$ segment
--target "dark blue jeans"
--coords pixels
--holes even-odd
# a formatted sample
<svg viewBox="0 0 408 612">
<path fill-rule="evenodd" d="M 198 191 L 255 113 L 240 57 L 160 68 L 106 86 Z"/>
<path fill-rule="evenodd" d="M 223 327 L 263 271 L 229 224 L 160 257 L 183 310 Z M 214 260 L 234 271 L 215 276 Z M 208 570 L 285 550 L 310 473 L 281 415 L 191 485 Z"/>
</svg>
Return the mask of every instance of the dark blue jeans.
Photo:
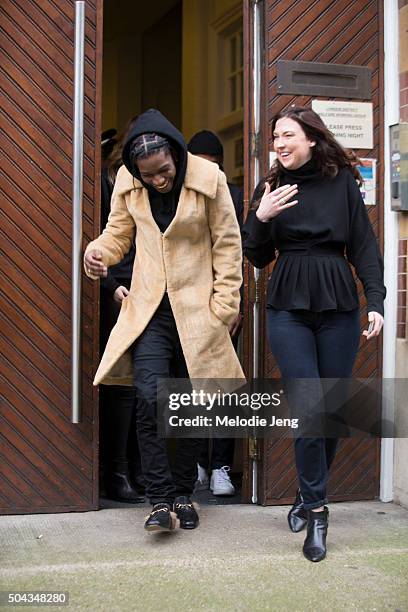
<svg viewBox="0 0 408 612">
<path fill-rule="evenodd" d="M 359 313 L 358 309 L 346 312 L 328 311 L 317 313 L 303 310 L 293 311 L 285 311 L 267 308 L 267 334 L 270 348 L 277 362 L 283 378 L 306 378 L 310 379 L 331 378 L 347 378 L 351 376 L 359 344 L 360 332 Z M 296 438 L 295 443 L 295 458 L 300 488 L 306 509 L 317 508 L 327 503 L 326 490 L 330 467 L 336 454 L 337 438 Z"/>
</svg>

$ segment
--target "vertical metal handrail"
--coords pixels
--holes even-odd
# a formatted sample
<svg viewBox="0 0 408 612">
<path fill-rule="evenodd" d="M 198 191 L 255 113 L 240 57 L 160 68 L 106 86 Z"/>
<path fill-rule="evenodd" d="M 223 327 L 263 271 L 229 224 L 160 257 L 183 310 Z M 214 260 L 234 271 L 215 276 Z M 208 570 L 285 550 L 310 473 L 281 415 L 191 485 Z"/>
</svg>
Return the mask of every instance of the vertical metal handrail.
<svg viewBox="0 0 408 612">
<path fill-rule="evenodd" d="M 258 185 L 260 177 L 259 143 L 260 121 L 261 113 L 260 104 L 261 94 L 260 96 L 261 86 L 261 34 L 260 29 L 261 25 L 260 4 L 259 0 L 254 3 L 253 30 L 254 49 L 253 66 L 253 107 L 254 121 L 255 145 L 253 148 L 254 161 L 253 172 L 254 188 Z M 259 373 L 259 305 L 257 298 L 258 294 L 257 286 L 260 274 L 260 269 L 254 267 L 254 276 L 256 291 L 253 315 L 253 339 L 254 343 L 253 366 L 253 377 L 256 378 Z"/>
<path fill-rule="evenodd" d="M 259 139 L 261 120 L 261 88 L 262 78 L 261 65 L 263 40 L 262 29 L 262 9 L 261 4 L 262 0 L 255 0 L 253 6 L 253 108 L 255 141 L 252 153 L 254 158 L 253 173 L 254 186 L 257 186 L 260 179 L 260 154 Z M 259 296 L 259 286 L 260 270 L 254 266 L 255 299 L 253 305 L 253 378 L 257 378 L 259 374 L 259 307 L 260 303 Z M 253 447 L 252 462 L 252 494 L 251 499 L 252 503 L 256 504 L 258 500 L 257 483 L 257 465 L 258 457 L 256 436 L 254 435 L 252 447 Z"/>
<path fill-rule="evenodd" d="M 82 267 L 82 217 L 83 195 L 83 148 L 84 120 L 84 59 L 85 37 L 85 2 L 83 0 L 75 2 L 75 28 L 74 51 L 75 55 L 74 82 L 73 161 L 72 228 L 72 335 L 71 362 L 71 423 L 80 423 L 81 409 L 81 289 Z"/>
</svg>

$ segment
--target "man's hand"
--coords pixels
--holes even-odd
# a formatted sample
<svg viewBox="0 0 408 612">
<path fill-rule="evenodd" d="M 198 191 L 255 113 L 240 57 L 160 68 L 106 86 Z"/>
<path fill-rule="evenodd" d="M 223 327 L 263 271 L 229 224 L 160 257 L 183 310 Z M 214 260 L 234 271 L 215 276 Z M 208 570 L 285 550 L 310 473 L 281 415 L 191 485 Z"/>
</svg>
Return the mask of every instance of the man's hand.
<svg viewBox="0 0 408 612">
<path fill-rule="evenodd" d="M 124 298 L 128 296 L 129 295 L 129 291 L 126 287 L 122 286 L 119 286 L 115 291 L 113 297 L 115 301 L 121 304 Z"/>
<path fill-rule="evenodd" d="M 107 273 L 107 268 L 102 262 L 102 254 L 98 249 L 94 249 L 85 254 L 84 259 L 84 263 L 87 273 L 88 274 L 94 277 L 106 277 L 108 272 Z"/>
</svg>

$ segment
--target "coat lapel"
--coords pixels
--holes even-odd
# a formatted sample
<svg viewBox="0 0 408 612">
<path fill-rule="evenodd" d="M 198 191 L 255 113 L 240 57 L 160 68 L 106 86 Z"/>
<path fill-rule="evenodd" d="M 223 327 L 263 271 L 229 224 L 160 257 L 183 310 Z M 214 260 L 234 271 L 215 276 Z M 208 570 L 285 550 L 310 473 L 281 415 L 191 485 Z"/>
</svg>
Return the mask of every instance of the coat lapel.
<svg viewBox="0 0 408 612">
<path fill-rule="evenodd" d="M 186 173 L 184 185 L 187 189 L 191 189 L 198 192 L 211 199 L 216 197 L 218 182 L 218 177 L 219 169 L 217 164 L 188 153 L 188 157 Z"/>
<path fill-rule="evenodd" d="M 180 221 L 185 222 L 191 216 L 191 206 L 197 207 L 197 199 L 200 194 L 213 200 L 216 196 L 219 170 L 217 165 L 213 163 L 188 153 L 188 159 L 185 180 L 182 186 L 175 216 L 166 230 L 163 235 L 166 237 L 175 231 L 180 224 Z"/>
<path fill-rule="evenodd" d="M 163 234 L 164 237 L 171 233 L 174 228 L 178 224 L 178 220 L 183 217 L 183 209 L 185 205 L 186 199 L 186 192 L 184 184 L 181 189 L 178 203 L 175 215 Z"/>
</svg>

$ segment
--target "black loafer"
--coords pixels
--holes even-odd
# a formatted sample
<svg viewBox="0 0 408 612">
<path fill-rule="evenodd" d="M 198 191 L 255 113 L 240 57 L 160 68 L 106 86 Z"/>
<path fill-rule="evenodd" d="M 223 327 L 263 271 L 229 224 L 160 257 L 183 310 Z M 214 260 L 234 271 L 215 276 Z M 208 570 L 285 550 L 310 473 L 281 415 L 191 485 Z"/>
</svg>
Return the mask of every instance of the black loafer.
<svg viewBox="0 0 408 612">
<path fill-rule="evenodd" d="M 298 489 L 294 503 L 291 509 L 288 514 L 288 523 L 290 528 L 293 533 L 298 533 L 306 527 L 308 520 L 308 514 L 307 510 L 303 507 L 303 499 L 299 489 Z"/>
<path fill-rule="evenodd" d="M 159 503 L 154 505 L 151 512 L 147 518 L 145 522 L 144 529 L 150 533 L 159 532 L 166 532 L 170 531 L 174 528 L 172 515 L 171 514 L 171 508 L 170 504 L 166 503 Z"/>
<path fill-rule="evenodd" d="M 309 511 L 307 533 L 303 548 L 303 555 L 309 560 L 313 562 L 318 562 L 324 559 L 326 555 L 326 539 L 328 527 L 328 516 L 329 512 L 327 507 L 325 506 L 323 511 L 317 512 Z"/>
<path fill-rule="evenodd" d="M 174 505 L 174 510 L 180 522 L 180 528 L 185 529 L 195 529 L 199 524 L 199 517 L 197 512 L 189 497 L 187 496 L 180 496 L 175 498 Z"/>
</svg>

